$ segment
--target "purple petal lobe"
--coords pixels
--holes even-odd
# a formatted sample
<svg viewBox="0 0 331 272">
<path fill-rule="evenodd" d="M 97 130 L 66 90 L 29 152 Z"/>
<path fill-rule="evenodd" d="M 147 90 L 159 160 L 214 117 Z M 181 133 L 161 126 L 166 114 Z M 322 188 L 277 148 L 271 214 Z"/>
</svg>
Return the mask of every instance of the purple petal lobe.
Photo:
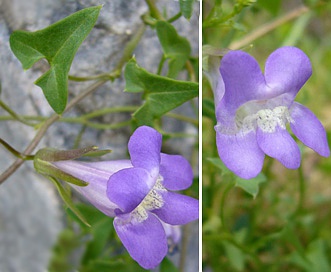
<svg viewBox="0 0 331 272">
<path fill-rule="evenodd" d="M 131 158 L 132 163 L 134 167 L 138 167 L 143 168 L 147 170 L 154 176 L 158 174 L 160 161 L 160 154 L 162 142 L 162 135 L 154 129 L 150 127 L 146 126 L 142 126 L 137 128 L 129 140 L 128 147 Z"/>
<path fill-rule="evenodd" d="M 293 98 L 308 79 L 312 73 L 312 69 L 311 64 L 309 59 L 305 53 L 299 49 L 294 47 L 281 47 L 273 52 L 268 58 L 266 62 L 265 69 L 265 76 L 266 82 L 269 87 L 274 90 L 282 90 L 287 93 L 290 93 Z"/>
<path fill-rule="evenodd" d="M 290 169 L 296 169 L 300 166 L 301 156 L 299 148 L 297 144 L 286 130 L 281 128 L 277 125 L 275 132 L 271 133 L 263 132 L 259 127 L 257 130 L 257 140 L 260 147 L 267 155 L 276 159 L 280 162 L 286 167 Z"/>
<path fill-rule="evenodd" d="M 138 206 L 148 193 L 154 185 L 155 181 L 145 169 L 141 168 L 128 168 L 115 173 L 109 179 L 107 189 L 107 193 L 109 200 L 118 205 L 123 212 L 131 212 L 134 208 Z"/>
<path fill-rule="evenodd" d="M 249 100 L 253 100 L 257 99 L 258 94 L 265 86 L 265 82 L 264 77 L 258 64 L 254 58 L 248 54 L 244 52 L 240 51 L 231 51 L 224 56 L 221 62 L 220 70 L 224 83 L 225 89 L 225 93 L 221 102 L 230 115 L 233 115 L 238 107 Z"/>
<path fill-rule="evenodd" d="M 326 133 L 325 129 L 321 123 L 317 118 L 309 109 L 298 103 L 294 102 L 291 108 L 290 107 L 291 117 L 293 120 L 290 124 L 292 130 L 298 139 L 306 145 L 314 150 L 322 156 L 327 157 L 330 155 L 330 151 L 327 140 Z"/>
<path fill-rule="evenodd" d="M 114 226 L 117 233 L 123 244 L 133 259 L 137 261 L 143 268 L 148 269 L 152 269 L 156 267 L 162 260 L 166 256 L 168 249 L 166 237 L 165 232 L 161 223 L 152 213 L 148 213 L 148 218 L 144 221 L 139 223 L 127 221 L 130 215 L 125 215 L 119 216 L 114 219 Z"/>
<path fill-rule="evenodd" d="M 261 172 L 263 164 L 264 158 L 264 154 L 258 145 L 256 139 L 256 135 L 254 131 L 252 131 L 244 135 L 239 133 L 235 135 L 227 135 L 217 132 L 217 126 L 216 129 L 216 140 L 218 151 L 220 158 L 228 168 L 240 177 L 246 179 L 250 179 L 257 176 Z"/>
<path fill-rule="evenodd" d="M 156 214 L 160 219 L 166 223 L 173 225 L 182 225 L 197 219 L 199 218 L 199 201 L 193 198 L 183 195 L 171 192 L 161 192 L 162 197 L 165 204 L 159 209 L 151 211 Z"/>
<path fill-rule="evenodd" d="M 183 190 L 191 186 L 193 178 L 193 172 L 191 167 L 188 161 L 183 157 L 179 155 L 169 155 L 162 153 L 161 154 L 160 175 L 164 178 L 162 183 L 164 187 L 170 190 Z"/>
</svg>

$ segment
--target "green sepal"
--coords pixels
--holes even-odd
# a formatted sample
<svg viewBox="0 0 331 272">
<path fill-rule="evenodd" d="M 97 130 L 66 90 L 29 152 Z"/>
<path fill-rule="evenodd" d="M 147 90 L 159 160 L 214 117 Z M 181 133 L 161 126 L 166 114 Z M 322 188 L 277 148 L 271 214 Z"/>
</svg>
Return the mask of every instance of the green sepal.
<svg viewBox="0 0 331 272">
<path fill-rule="evenodd" d="M 56 187 L 61 197 L 70 210 L 83 222 L 86 226 L 91 227 L 84 217 L 80 212 L 75 206 L 73 202 L 72 202 L 69 194 L 67 191 L 58 180 L 50 176 L 47 177 L 53 182 L 53 183 Z"/>
<path fill-rule="evenodd" d="M 35 157 L 42 160 L 50 162 L 67 160 L 71 160 L 79 158 L 92 152 L 92 153 L 98 150 L 98 147 L 94 146 L 90 146 L 85 148 L 69 150 L 59 150 L 52 148 L 45 148 L 41 149 L 36 153 Z"/>
<path fill-rule="evenodd" d="M 70 160 L 76 159 L 81 157 L 85 155 L 89 156 L 94 154 L 94 152 L 98 152 L 98 147 L 94 146 L 84 148 L 80 149 L 68 150 L 58 150 L 51 148 L 44 148 L 39 150 L 34 157 L 34 166 L 37 172 L 45 176 L 56 178 L 78 186 L 87 186 L 88 183 L 58 169 L 52 162 Z"/>
<path fill-rule="evenodd" d="M 35 157 L 34 162 L 35 171 L 47 177 L 51 177 L 60 179 L 64 181 L 75 185 L 84 187 L 88 185 L 89 183 L 79 179 L 56 168 L 51 162 L 45 161 Z"/>
<path fill-rule="evenodd" d="M 82 155 L 85 157 L 100 157 L 108 154 L 112 152 L 112 150 L 111 149 L 108 149 L 104 150 L 92 150 Z"/>
</svg>

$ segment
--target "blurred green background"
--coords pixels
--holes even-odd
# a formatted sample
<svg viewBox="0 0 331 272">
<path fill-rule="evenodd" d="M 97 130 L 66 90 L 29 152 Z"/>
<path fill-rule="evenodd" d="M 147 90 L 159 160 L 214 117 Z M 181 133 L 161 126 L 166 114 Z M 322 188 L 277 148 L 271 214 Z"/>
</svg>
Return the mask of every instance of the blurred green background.
<svg viewBox="0 0 331 272">
<path fill-rule="evenodd" d="M 274 159 L 266 158 L 262 174 L 258 180 L 249 181 L 241 187 L 233 174 L 226 170 L 218 158 L 213 127 L 216 123 L 213 113 L 213 94 L 209 83 L 204 76 L 203 83 L 203 178 L 203 271 L 293 271 L 326 272 L 331 270 L 331 158 L 324 158 L 298 142 L 302 153 L 302 166 L 297 170 L 288 170 Z M 263 71 L 264 63 L 269 54 L 279 47 L 287 45 L 295 46 L 303 50 L 311 60 L 313 68 L 313 75 L 297 95 L 296 100 L 311 109 L 326 128 L 330 145 L 331 132 L 331 1 L 267 0 L 222 0 L 203 0 L 203 46 L 212 46 L 204 56 L 205 69 L 208 58 L 220 58 L 224 53 L 224 49 L 240 49 L 246 51 L 258 60 Z M 254 185 L 252 191 L 246 188 L 250 181 Z M 233 181 L 238 185 L 233 187 Z"/>
</svg>

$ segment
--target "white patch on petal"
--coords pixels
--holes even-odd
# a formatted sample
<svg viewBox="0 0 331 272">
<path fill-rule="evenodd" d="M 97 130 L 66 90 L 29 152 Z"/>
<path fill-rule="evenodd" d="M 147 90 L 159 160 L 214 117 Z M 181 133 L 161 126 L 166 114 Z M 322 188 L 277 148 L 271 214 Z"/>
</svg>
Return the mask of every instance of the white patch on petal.
<svg viewBox="0 0 331 272">
<path fill-rule="evenodd" d="M 277 126 L 281 127 L 282 129 L 286 129 L 286 124 L 292 121 L 288 108 L 285 106 L 277 106 L 273 108 L 264 108 L 260 106 L 264 104 L 259 104 L 259 105 L 249 109 L 249 108 L 246 104 L 245 107 L 239 109 L 237 112 L 235 122 L 236 120 L 237 132 L 235 133 L 241 132 L 245 134 L 255 130 L 258 126 L 263 132 L 270 133 L 275 132 Z"/>
<path fill-rule="evenodd" d="M 275 132 L 277 126 L 278 126 L 283 129 L 286 129 L 286 123 L 291 122 L 291 118 L 287 107 L 281 106 L 280 106 L 271 110 L 269 109 L 261 110 L 256 114 L 257 116 L 257 124 L 260 129 L 264 132 L 271 133 Z"/>
<path fill-rule="evenodd" d="M 137 222 L 142 222 L 148 218 L 148 214 L 147 211 L 158 209 L 160 209 L 164 204 L 163 198 L 159 192 L 162 191 L 166 191 L 165 187 L 162 185 L 163 177 L 159 175 L 153 187 L 150 191 L 142 201 L 131 213 L 135 220 L 139 221 Z"/>
</svg>

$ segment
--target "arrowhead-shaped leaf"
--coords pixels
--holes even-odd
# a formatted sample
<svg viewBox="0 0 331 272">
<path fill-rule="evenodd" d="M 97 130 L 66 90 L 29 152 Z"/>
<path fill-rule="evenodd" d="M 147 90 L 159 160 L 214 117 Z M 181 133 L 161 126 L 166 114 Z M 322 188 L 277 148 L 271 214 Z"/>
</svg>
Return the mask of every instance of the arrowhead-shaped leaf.
<svg viewBox="0 0 331 272">
<path fill-rule="evenodd" d="M 178 35 L 177 31 L 170 23 L 163 21 L 158 21 L 156 25 L 156 29 L 158 37 L 160 41 L 165 57 L 169 59 L 169 68 L 167 77 L 176 78 L 178 74 L 183 68 L 190 55 L 191 51 L 190 44 L 187 39 Z"/>
<path fill-rule="evenodd" d="M 261 173 L 256 177 L 248 180 L 237 177 L 236 180 L 236 186 L 239 187 L 240 187 L 255 198 L 256 198 L 257 195 L 259 191 L 260 183 L 266 182 L 267 181 L 266 176 Z"/>
<path fill-rule="evenodd" d="M 193 98 L 198 96 L 199 88 L 197 83 L 176 80 L 166 77 L 164 77 L 150 73 L 137 65 L 134 59 L 127 63 L 125 68 L 126 92 L 144 92 L 145 103 L 132 115 L 138 126 L 139 125 L 152 125 L 154 119 L 158 118 L 169 111 L 179 106 L 185 102 Z"/>
<path fill-rule="evenodd" d="M 46 28 L 34 32 L 20 31 L 13 32 L 10 37 L 10 45 L 13 52 L 22 64 L 24 69 L 28 69 L 40 59 L 44 58 L 50 63 L 50 69 L 36 80 L 35 84 L 41 87 L 48 102 L 55 112 L 60 114 L 64 111 L 67 102 L 68 84 L 67 80 L 71 64 L 76 53 L 80 45 L 92 29 L 97 19 L 102 6 L 87 8 L 77 12 L 53 24 Z"/>
</svg>

